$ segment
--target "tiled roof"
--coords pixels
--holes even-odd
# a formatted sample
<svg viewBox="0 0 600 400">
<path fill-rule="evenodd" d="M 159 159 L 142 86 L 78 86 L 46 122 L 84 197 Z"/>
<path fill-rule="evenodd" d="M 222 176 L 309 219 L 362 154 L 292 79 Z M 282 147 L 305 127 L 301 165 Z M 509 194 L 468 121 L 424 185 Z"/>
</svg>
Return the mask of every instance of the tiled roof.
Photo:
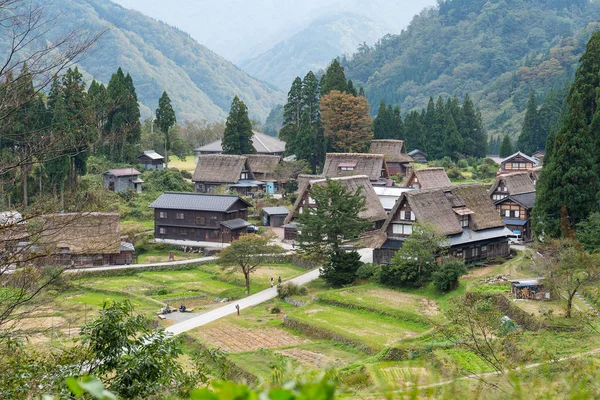
<svg viewBox="0 0 600 400">
<path fill-rule="evenodd" d="M 235 230 L 244 228 L 250 226 L 251 224 L 245 220 L 239 218 L 237 219 L 225 221 L 222 221 L 221 224 L 222 225 L 232 230 Z"/>
<path fill-rule="evenodd" d="M 165 192 L 154 201 L 149 207 L 163 209 L 187 210 L 210 211 L 223 212 L 227 211 L 238 201 L 242 201 L 249 206 L 252 205 L 237 196 L 225 195 L 215 195 L 196 193 L 187 193 Z"/>
<path fill-rule="evenodd" d="M 147 150 L 138 156 L 138 158 L 145 155 L 146 156 L 153 160 L 159 160 L 164 159 L 164 157 L 153 150 Z"/>
<path fill-rule="evenodd" d="M 280 215 L 285 214 L 286 216 L 289 212 L 289 210 L 287 208 L 280 206 L 276 207 L 264 207 L 263 210 L 266 213 L 270 215 Z"/>
<path fill-rule="evenodd" d="M 117 177 L 134 176 L 142 174 L 134 168 L 123 168 L 121 169 L 112 169 L 105 172 L 104 173 L 104 174 L 109 175 L 113 175 Z"/>
</svg>

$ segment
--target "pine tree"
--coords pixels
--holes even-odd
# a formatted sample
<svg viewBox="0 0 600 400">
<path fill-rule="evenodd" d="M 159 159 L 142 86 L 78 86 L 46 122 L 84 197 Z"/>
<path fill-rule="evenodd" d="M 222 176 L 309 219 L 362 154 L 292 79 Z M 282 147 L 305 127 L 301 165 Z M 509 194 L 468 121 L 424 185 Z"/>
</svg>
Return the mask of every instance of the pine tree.
<svg viewBox="0 0 600 400">
<path fill-rule="evenodd" d="M 248 111 L 246 106 L 236 95 L 232 102 L 231 109 L 227 119 L 224 134 L 222 141 L 223 154 L 233 154 L 238 155 L 256 153 L 252 143 L 252 125 L 248 115 Z"/>
<path fill-rule="evenodd" d="M 348 88 L 347 91 L 348 93 L 353 95 L 356 97 L 358 94 L 356 89 L 353 84 L 352 80 L 348 80 L 347 87 Z"/>
<path fill-rule="evenodd" d="M 298 159 L 311 161 L 314 153 L 315 155 L 316 141 L 317 140 L 315 131 L 316 127 L 310 120 L 310 112 L 306 108 L 302 115 L 300 128 L 296 136 L 295 142 L 296 155 Z"/>
<path fill-rule="evenodd" d="M 140 146 L 141 135 L 140 112 L 138 100 L 133 80 L 129 73 L 125 76 L 125 86 L 127 90 L 126 104 L 125 102 L 127 120 L 129 128 L 125 140 L 125 145 L 123 159 L 124 161 L 132 163 L 137 161 L 137 156 L 140 151 L 139 144 Z"/>
<path fill-rule="evenodd" d="M 485 157 L 488 150 L 488 144 L 480 112 L 474 108 L 473 102 L 471 101 L 470 96 L 466 94 L 463 101 L 462 108 L 462 135 L 464 140 L 463 147 L 465 154 L 480 158 Z"/>
<path fill-rule="evenodd" d="M 383 99 L 380 104 L 378 112 L 373 124 L 374 139 L 388 139 L 393 137 L 393 124 L 392 117 L 389 112 Z"/>
<path fill-rule="evenodd" d="M 425 148 L 425 132 L 421 115 L 417 111 L 413 111 L 406 116 L 404 120 L 404 129 L 406 133 L 404 138 L 406 142 L 406 147 L 411 150 L 417 149 L 421 149 Z"/>
<path fill-rule="evenodd" d="M 304 128 L 303 135 L 310 133 L 314 136 L 310 140 L 305 136 L 301 140 L 297 140 L 296 149 L 296 154 L 299 159 L 303 159 L 312 163 L 314 156 L 314 161 L 318 164 L 323 164 L 325 157 L 325 143 L 323 135 L 323 130 L 321 125 L 320 104 L 320 86 L 316 77 L 312 71 L 309 71 L 302 81 L 302 105 L 303 113 L 306 112 L 310 124 L 310 128 Z M 311 147 L 307 149 L 298 149 L 299 145 L 310 145 Z M 298 129 L 302 129 L 301 125 Z M 302 156 L 298 156 L 299 152 Z"/>
<path fill-rule="evenodd" d="M 166 91 L 164 91 L 159 100 L 158 107 L 155 113 L 156 117 L 156 121 L 157 125 L 163 134 L 165 138 L 165 156 L 166 168 L 168 169 L 168 156 L 171 145 L 169 134 L 169 130 L 176 122 L 176 116 L 174 111 L 172 107 L 170 99 Z"/>
<path fill-rule="evenodd" d="M 526 111 L 522 129 L 517 142 L 517 149 L 527 154 L 531 154 L 539 149 L 537 142 L 540 136 L 540 125 L 535 93 L 532 89 L 530 93 Z"/>
<path fill-rule="evenodd" d="M 323 96 L 334 90 L 348 93 L 348 83 L 345 76 L 344 69 L 340 64 L 338 60 L 334 59 L 327 69 L 325 74 L 322 79 L 321 86 L 321 96 Z"/>
<path fill-rule="evenodd" d="M 401 112 L 399 106 L 395 106 L 393 110 L 392 121 L 392 139 L 398 139 L 403 140 L 405 137 L 404 124 L 402 119 Z"/>
<path fill-rule="evenodd" d="M 293 146 L 295 142 L 296 135 L 299 129 L 302 112 L 302 81 L 300 77 L 296 77 L 288 93 L 288 100 L 284 107 L 284 119 L 280 135 L 281 140 L 286 141 L 286 154 L 290 155 L 295 153 Z"/>
<path fill-rule="evenodd" d="M 363 89 L 362 85 L 359 89 L 358 96 L 365 97 L 364 87 Z"/>
<path fill-rule="evenodd" d="M 501 143 L 499 150 L 499 155 L 502 159 L 503 158 L 507 157 L 513 154 L 513 148 L 512 144 L 508 135 L 505 135 Z"/>
<path fill-rule="evenodd" d="M 434 100 L 430 96 L 426 110 L 423 110 L 422 116 L 425 133 L 425 138 L 424 149 L 421 150 L 424 151 L 433 159 L 438 158 L 438 151 L 436 143 L 437 139 L 438 139 L 436 134 L 437 126 L 437 122 L 435 106 Z"/>
<path fill-rule="evenodd" d="M 443 156 L 447 156 L 451 158 L 456 160 L 461 152 L 463 147 L 462 138 L 458 130 L 455 122 L 451 112 L 451 108 L 447 108 L 445 112 L 443 123 L 444 129 Z"/>
</svg>

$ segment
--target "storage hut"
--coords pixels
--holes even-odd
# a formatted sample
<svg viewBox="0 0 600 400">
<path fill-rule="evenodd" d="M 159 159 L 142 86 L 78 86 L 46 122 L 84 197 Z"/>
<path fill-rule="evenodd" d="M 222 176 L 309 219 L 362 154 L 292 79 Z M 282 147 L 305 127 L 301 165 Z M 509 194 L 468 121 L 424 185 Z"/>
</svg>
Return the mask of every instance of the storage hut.
<svg viewBox="0 0 600 400">
<path fill-rule="evenodd" d="M 280 206 L 278 207 L 265 207 L 262 209 L 261 218 L 263 226 L 280 227 L 284 224 L 284 221 L 290 211 L 284 207 Z"/>
<path fill-rule="evenodd" d="M 153 150 L 148 150 L 141 153 L 138 157 L 139 163 L 147 170 L 153 170 L 158 169 L 162 170 L 164 167 L 164 157 Z"/>
</svg>

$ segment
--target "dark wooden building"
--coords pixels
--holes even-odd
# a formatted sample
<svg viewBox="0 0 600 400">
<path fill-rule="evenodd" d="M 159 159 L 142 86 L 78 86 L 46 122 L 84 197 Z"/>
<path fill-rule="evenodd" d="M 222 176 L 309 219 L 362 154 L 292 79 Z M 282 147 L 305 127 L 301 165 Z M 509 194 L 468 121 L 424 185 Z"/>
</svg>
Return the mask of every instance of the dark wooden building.
<svg viewBox="0 0 600 400">
<path fill-rule="evenodd" d="M 499 216 L 483 185 L 457 185 L 444 188 L 415 190 L 403 193 L 381 229 L 385 235 L 381 244 L 373 251 L 374 262 L 381 264 L 389 264 L 396 251 L 401 248 L 404 240 L 412 233 L 414 224 L 418 222 L 423 222 L 433 226 L 439 234 L 447 236 L 450 254 L 463 259 L 468 263 L 485 259 L 489 257 L 504 257 L 509 255 L 508 237 L 512 235 Z"/>
<path fill-rule="evenodd" d="M 128 190 L 132 190 L 138 193 L 142 193 L 142 186 L 143 180 L 139 178 L 140 172 L 133 168 L 122 168 L 120 169 L 112 169 L 105 172 L 103 174 L 104 187 L 109 190 L 117 192 L 122 192 Z"/>
<path fill-rule="evenodd" d="M 147 170 L 164 169 L 164 157 L 153 150 L 148 150 L 141 153 L 138 157 L 139 163 Z"/>
<path fill-rule="evenodd" d="M 427 154 L 422 151 L 418 149 L 415 149 L 409 152 L 408 153 L 408 154 L 415 162 L 420 163 L 427 163 Z"/>
<path fill-rule="evenodd" d="M 404 140 L 381 139 L 383 140 L 373 140 L 371 143 L 369 153 L 372 154 L 384 154 L 388 170 L 389 175 L 398 175 L 406 176 L 410 171 L 410 164 L 414 161 L 406 151 Z"/>
<path fill-rule="evenodd" d="M 185 193 L 165 192 L 148 207 L 154 208 L 155 229 L 154 234 L 155 239 L 176 241 L 197 242 L 229 243 L 247 231 L 247 227 L 251 224 L 247 223 L 248 208 L 253 206 L 238 196 L 222 195 L 215 195 L 196 193 Z"/>
<path fill-rule="evenodd" d="M 288 209 L 279 205 L 278 207 L 263 207 L 261 214 L 262 225 L 264 226 L 279 227 L 283 225 L 286 218 L 289 213 Z"/>
</svg>

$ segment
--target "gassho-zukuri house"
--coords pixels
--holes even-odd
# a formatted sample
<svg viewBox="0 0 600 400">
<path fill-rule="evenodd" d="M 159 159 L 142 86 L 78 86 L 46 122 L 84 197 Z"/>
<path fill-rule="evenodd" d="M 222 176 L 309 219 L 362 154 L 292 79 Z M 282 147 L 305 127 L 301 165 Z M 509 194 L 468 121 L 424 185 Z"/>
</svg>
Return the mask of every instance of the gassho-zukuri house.
<svg viewBox="0 0 600 400">
<path fill-rule="evenodd" d="M 403 193 L 390 213 L 382 228 L 383 243 L 376 247 L 373 254 L 374 262 L 380 264 L 389 264 L 396 251 L 401 248 L 404 240 L 412 233 L 414 224 L 418 222 L 424 222 L 434 227 L 438 233 L 448 237 L 449 251 L 450 255 L 472 262 L 492 257 L 507 257 L 510 251 L 508 239 L 513 233 L 504 224 L 483 185 L 457 185 L 443 188 L 414 190 Z"/>
</svg>

